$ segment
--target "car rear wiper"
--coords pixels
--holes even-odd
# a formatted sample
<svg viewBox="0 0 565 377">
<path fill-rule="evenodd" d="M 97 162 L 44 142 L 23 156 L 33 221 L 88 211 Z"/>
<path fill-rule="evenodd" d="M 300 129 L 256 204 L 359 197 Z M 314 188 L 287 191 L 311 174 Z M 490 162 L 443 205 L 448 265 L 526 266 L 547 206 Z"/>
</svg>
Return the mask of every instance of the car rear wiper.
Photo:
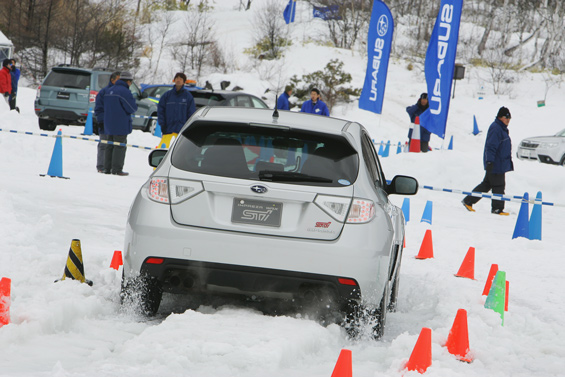
<svg viewBox="0 0 565 377">
<path fill-rule="evenodd" d="M 281 171 L 271 170 L 260 170 L 259 173 L 259 179 L 265 181 L 284 181 L 291 182 L 289 181 L 304 182 L 309 182 L 330 183 L 334 181 L 331 179 L 294 172 Z"/>
</svg>

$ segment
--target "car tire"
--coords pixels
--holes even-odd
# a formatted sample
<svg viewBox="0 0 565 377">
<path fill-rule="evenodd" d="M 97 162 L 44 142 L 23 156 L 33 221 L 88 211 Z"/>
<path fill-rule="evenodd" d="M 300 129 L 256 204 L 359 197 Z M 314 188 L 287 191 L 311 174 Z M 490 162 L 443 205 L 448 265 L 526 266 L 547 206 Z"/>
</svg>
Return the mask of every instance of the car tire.
<svg viewBox="0 0 565 377">
<path fill-rule="evenodd" d="M 353 339 L 361 338 L 367 335 L 374 340 L 378 340 L 383 336 L 386 325 L 387 309 L 389 304 L 391 288 L 389 283 L 387 283 L 384 290 L 379 306 L 376 308 L 368 308 L 361 304 L 352 303 L 348 311 L 346 319 L 342 325 L 345 329 L 349 337 Z"/>
<path fill-rule="evenodd" d="M 148 132 L 149 132 L 153 135 L 155 135 L 155 133 L 157 125 L 157 120 L 155 119 L 148 119 L 147 125 L 145 130 L 143 131 Z M 151 117 L 155 117 L 158 115 L 156 114 L 151 114 Z"/>
<path fill-rule="evenodd" d="M 400 278 L 400 270 L 403 250 L 401 247 L 398 256 L 398 266 L 395 277 L 394 278 L 390 292 L 390 298 L 388 306 L 388 311 L 391 312 L 395 312 L 397 307 Z"/>
<path fill-rule="evenodd" d="M 157 314 L 159 308 L 163 293 L 161 285 L 157 279 L 148 275 L 143 275 L 129 280 L 122 276 L 122 280 L 120 296 L 122 306 L 123 306 L 133 309 L 133 311 L 149 317 Z"/>
<path fill-rule="evenodd" d="M 57 125 L 54 121 L 47 119 L 45 119 L 39 118 L 39 128 L 42 130 L 50 131 L 54 131 L 56 129 Z"/>
<path fill-rule="evenodd" d="M 561 166 L 565 166 L 565 155 L 563 155 L 563 157 L 561 159 L 560 164 Z"/>
</svg>

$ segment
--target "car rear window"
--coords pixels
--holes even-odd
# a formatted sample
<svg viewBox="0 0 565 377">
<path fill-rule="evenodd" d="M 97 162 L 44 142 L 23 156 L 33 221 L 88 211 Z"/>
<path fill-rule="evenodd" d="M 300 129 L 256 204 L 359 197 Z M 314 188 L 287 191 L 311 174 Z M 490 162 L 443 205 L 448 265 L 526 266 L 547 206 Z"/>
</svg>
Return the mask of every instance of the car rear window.
<svg viewBox="0 0 565 377">
<path fill-rule="evenodd" d="M 99 76 L 98 77 L 96 85 L 98 87 L 92 88 L 97 91 L 98 91 L 108 85 L 110 81 L 110 78 L 111 74 L 109 73 L 101 73 L 97 75 Z"/>
<path fill-rule="evenodd" d="M 52 70 L 43 82 L 43 86 L 49 86 L 62 87 L 76 89 L 85 89 L 90 86 L 90 80 L 91 74 L 87 72 L 84 72 L 68 70 L 60 71 Z"/>
<path fill-rule="evenodd" d="M 341 136 L 301 130 L 235 123 L 223 123 L 207 121 L 197 121 L 184 131 L 176 142 L 172 154 L 172 165 L 182 170 L 204 174 L 244 179 L 282 182 L 292 184 L 341 187 L 352 184 L 356 179 L 358 172 L 359 158 L 355 149 Z"/>
<path fill-rule="evenodd" d="M 196 107 L 209 106 L 218 106 L 224 101 L 224 97 L 218 94 L 211 92 L 202 92 L 195 91 L 191 92 L 195 101 Z"/>
</svg>

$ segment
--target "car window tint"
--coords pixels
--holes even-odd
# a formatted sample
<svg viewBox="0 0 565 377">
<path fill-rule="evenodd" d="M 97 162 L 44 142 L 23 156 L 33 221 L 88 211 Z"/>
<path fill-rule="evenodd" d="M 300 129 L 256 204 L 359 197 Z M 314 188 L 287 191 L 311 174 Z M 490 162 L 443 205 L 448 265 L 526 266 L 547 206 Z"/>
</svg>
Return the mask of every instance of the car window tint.
<svg viewBox="0 0 565 377">
<path fill-rule="evenodd" d="M 140 90 L 135 83 L 131 82 L 133 83 L 129 86 L 129 88 L 134 97 L 135 98 L 140 96 Z"/>
<path fill-rule="evenodd" d="M 73 70 L 63 71 L 58 71 L 52 70 L 49 74 L 44 81 L 42 86 L 52 86 L 69 88 L 76 89 L 85 89 L 90 86 L 90 80 L 91 74 L 87 72 L 71 71 Z"/>
<path fill-rule="evenodd" d="M 111 74 L 109 73 L 100 73 L 99 75 L 98 73 L 97 79 L 94 90 L 98 91 L 108 85 L 110 81 L 110 78 Z"/>
<path fill-rule="evenodd" d="M 250 99 L 249 96 L 244 95 L 240 95 L 236 97 L 237 106 L 240 107 L 253 107 Z"/>
<path fill-rule="evenodd" d="M 258 108 L 268 108 L 268 106 L 262 101 L 255 97 L 250 97 L 252 101 L 253 105 L 253 107 Z"/>
<path fill-rule="evenodd" d="M 367 167 L 369 174 L 371 178 L 372 182 L 374 182 L 376 186 L 382 186 L 381 177 L 380 177 L 378 164 L 372 143 L 372 141 L 365 135 L 363 135 L 362 142 L 362 150 L 363 158 Z"/>
<path fill-rule="evenodd" d="M 267 172 L 276 172 L 277 177 L 271 180 L 292 184 L 328 186 L 339 187 L 352 184 L 356 180 L 358 172 L 358 156 L 356 151 L 344 137 L 303 130 L 284 130 L 265 127 L 250 127 L 244 124 L 234 123 L 222 123 L 206 121 L 197 121 L 184 131 L 176 142 L 172 154 L 172 164 L 179 169 L 198 173 L 254 180 L 258 180 Z"/>
<path fill-rule="evenodd" d="M 166 86 L 164 87 L 157 87 L 154 94 L 155 97 L 159 98 L 165 93 L 171 89 L 171 87 Z"/>
</svg>

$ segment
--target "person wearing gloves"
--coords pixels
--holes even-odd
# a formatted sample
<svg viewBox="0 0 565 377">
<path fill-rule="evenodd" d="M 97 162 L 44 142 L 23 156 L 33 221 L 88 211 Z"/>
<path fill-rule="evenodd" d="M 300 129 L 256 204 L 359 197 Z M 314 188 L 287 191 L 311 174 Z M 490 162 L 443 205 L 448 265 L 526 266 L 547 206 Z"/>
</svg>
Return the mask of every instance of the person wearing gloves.
<svg viewBox="0 0 565 377">
<path fill-rule="evenodd" d="M 501 107 L 498 112 L 495 120 L 490 126 L 488 131 L 484 149 L 483 162 L 486 173 L 482 182 L 473 189 L 474 192 L 487 192 L 491 190 L 493 194 L 505 194 L 505 173 L 513 170 L 513 165 L 511 153 L 511 140 L 509 134 L 508 127 L 511 117 L 509 109 L 505 107 Z M 497 215 L 510 215 L 504 209 L 504 201 L 492 199 L 491 212 Z M 480 200 L 480 197 L 466 196 L 462 202 L 464 206 L 468 211 L 475 212 L 472 206 Z"/>
</svg>

